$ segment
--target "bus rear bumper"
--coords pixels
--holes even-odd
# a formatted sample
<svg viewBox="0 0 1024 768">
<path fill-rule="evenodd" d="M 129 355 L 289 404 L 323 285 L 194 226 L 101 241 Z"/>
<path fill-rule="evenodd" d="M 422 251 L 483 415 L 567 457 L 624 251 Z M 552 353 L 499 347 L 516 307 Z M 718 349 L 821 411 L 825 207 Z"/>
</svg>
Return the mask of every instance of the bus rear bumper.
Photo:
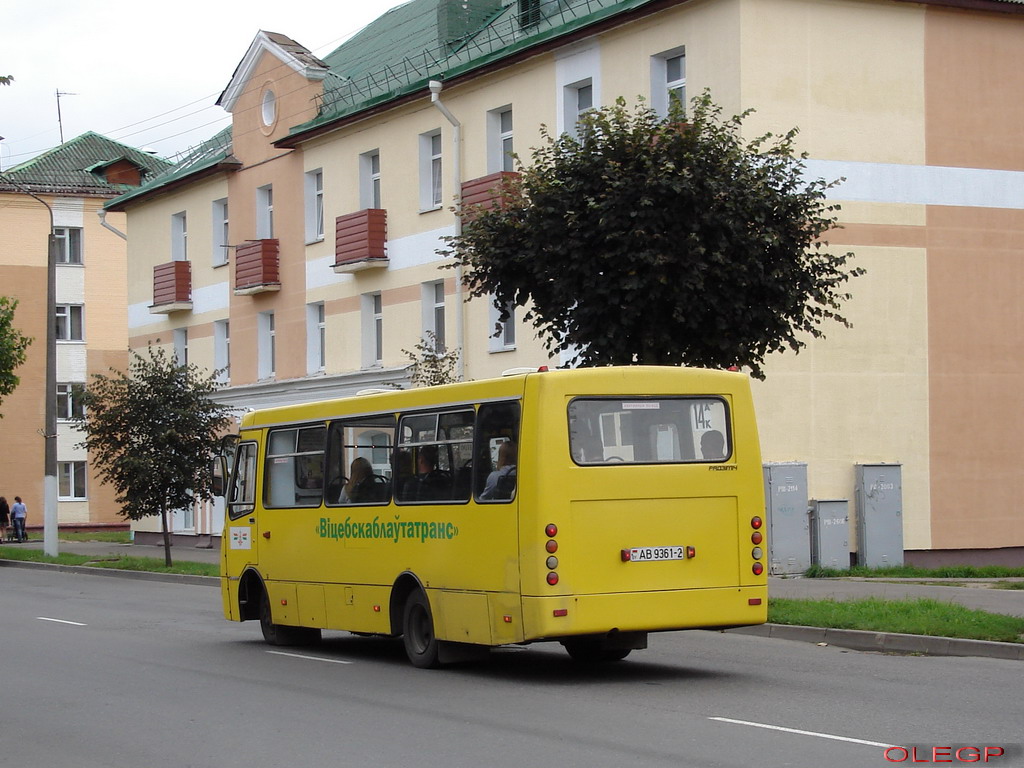
<svg viewBox="0 0 1024 768">
<path fill-rule="evenodd" d="M 763 624 L 767 619 L 767 585 L 760 586 L 621 593 L 610 593 L 544 597 L 522 596 L 523 618 L 526 641 L 582 635 L 603 634 L 614 631 L 625 632 L 646 632 L 689 629 L 710 629 Z"/>
</svg>

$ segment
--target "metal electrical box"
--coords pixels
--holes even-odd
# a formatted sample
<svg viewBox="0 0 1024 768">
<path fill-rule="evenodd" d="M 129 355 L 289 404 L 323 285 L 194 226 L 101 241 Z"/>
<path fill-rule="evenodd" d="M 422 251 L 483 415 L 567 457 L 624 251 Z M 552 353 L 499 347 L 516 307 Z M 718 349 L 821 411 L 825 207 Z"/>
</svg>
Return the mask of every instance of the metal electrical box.
<svg viewBox="0 0 1024 768">
<path fill-rule="evenodd" d="M 806 463 L 765 463 L 764 470 L 769 553 L 769 574 L 802 574 L 810 565 L 810 547 L 808 513 L 807 467 Z"/>
<path fill-rule="evenodd" d="M 858 564 L 870 567 L 902 565 L 904 561 L 902 505 L 902 483 L 901 464 L 858 464 L 855 468 L 855 488 L 858 547 Z"/>
<path fill-rule="evenodd" d="M 847 499 L 837 500 L 811 500 L 809 506 L 811 542 L 811 560 L 813 564 L 828 568 L 845 569 L 849 568 L 850 562 L 849 535 L 849 503 Z"/>
</svg>

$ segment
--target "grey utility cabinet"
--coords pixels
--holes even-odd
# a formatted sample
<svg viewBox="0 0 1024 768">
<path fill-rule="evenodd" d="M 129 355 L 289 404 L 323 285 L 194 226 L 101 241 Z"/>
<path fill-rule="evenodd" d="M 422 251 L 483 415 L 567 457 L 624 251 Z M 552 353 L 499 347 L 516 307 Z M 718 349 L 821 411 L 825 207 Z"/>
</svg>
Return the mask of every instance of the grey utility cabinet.
<svg viewBox="0 0 1024 768">
<path fill-rule="evenodd" d="M 870 567 L 902 565 L 904 561 L 902 501 L 902 467 L 898 464 L 857 464 L 855 470 L 855 489 L 858 547 L 858 564 Z"/>
<path fill-rule="evenodd" d="M 764 471 L 769 553 L 769 573 L 774 575 L 803 573 L 810 565 L 810 548 L 808 515 L 807 464 L 798 462 L 765 463 Z"/>
<path fill-rule="evenodd" d="M 828 568 L 847 569 L 850 563 L 849 534 L 849 502 L 846 498 L 834 500 L 812 500 L 809 505 L 811 544 L 811 559 L 813 564 Z"/>
</svg>

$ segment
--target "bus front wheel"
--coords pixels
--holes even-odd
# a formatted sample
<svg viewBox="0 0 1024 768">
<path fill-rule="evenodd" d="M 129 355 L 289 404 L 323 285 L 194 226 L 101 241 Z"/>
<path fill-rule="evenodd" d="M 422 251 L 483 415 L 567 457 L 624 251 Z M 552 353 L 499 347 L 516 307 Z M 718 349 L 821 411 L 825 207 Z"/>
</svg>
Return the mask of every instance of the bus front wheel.
<svg viewBox="0 0 1024 768">
<path fill-rule="evenodd" d="M 403 640 L 406 653 L 411 663 L 417 668 L 435 668 L 439 666 L 439 642 L 436 638 L 429 603 L 425 594 L 420 590 L 415 590 L 409 597 L 405 605 L 403 615 Z"/>
<path fill-rule="evenodd" d="M 273 623 L 269 596 L 264 588 L 261 595 L 259 616 L 262 633 L 266 642 L 271 645 L 284 646 L 314 645 L 321 640 L 321 631 L 315 628 L 287 626 Z"/>
</svg>

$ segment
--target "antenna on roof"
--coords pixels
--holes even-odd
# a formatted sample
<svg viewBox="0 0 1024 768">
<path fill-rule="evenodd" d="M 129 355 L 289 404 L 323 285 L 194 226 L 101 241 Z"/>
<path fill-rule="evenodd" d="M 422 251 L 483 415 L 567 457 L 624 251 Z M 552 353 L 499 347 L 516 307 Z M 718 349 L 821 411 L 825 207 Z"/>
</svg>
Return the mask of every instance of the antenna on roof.
<svg viewBox="0 0 1024 768">
<path fill-rule="evenodd" d="M 62 96 L 77 95 L 76 93 L 62 92 L 58 89 L 55 93 L 57 102 L 57 109 L 58 121 L 60 136 L 60 143 L 63 144 L 64 142 L 60 104 L 60 99 Z"/>
</svg>

